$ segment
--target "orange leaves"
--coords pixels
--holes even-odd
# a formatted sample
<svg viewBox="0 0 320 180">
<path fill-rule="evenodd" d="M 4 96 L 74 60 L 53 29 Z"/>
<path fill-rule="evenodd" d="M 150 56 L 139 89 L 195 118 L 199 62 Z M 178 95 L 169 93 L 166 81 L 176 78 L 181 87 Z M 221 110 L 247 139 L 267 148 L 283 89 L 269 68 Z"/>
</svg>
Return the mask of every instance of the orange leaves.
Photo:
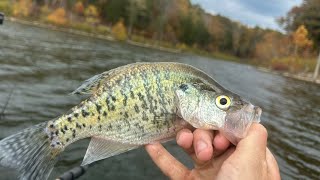
<svg viewBox="0 0 320 180">
<path fill-rule="evenodd" d="M 32 1 L 30 0 L 20 0 L 16 1 L 13 5 L 13 15 L 16 16 L 25 16 L 23 17 L 29 16 L 30 12 L 31 4 L 32 6 Z"/>
<path fill-rule="evenodd" d="M 48 21 L 55 24 L 62 25 L 66 24 L 67 23 L 66 14 L 65 10 L 63 8 L 59 8 L 57 9 L 50 14 L 47 18 Z"/>
<path fill-rule="evenodd" d="M 80 1 L 78 1 L 74 6 L 74 12 L 79 15 L 83 15 L 84 13 L 84 8 L 85 10 L 83 3 Z"/>
<path fill-rule="evenodd" d="M 312 41 L 308 39 L 308 32 L 304 25 L 300 25 L 296 31 L 292 34 L 293 38 L 293 40 L 294 44 L 298 46 L 299 47 L 308 47 L 313 45 L 313 42 Z"/>
</svg>

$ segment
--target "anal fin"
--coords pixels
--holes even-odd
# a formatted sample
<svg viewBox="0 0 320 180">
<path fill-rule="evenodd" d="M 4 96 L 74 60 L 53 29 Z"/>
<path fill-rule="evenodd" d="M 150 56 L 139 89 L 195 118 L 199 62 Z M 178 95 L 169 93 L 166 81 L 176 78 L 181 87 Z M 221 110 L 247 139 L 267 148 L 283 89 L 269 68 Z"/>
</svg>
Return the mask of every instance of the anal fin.
<svg viewBox="0 0 320 180">
<path fill-rule="evenodd" d="M 100 160 L 116 155 L 120 154 L 139 147 L 140 145 L 125 144 L 118 142 L 108 140 L 102 137 L 92 137 L 89 145 L 82 163 L 81 166 L 83 166 L 99 160 Z"/>
</svg>

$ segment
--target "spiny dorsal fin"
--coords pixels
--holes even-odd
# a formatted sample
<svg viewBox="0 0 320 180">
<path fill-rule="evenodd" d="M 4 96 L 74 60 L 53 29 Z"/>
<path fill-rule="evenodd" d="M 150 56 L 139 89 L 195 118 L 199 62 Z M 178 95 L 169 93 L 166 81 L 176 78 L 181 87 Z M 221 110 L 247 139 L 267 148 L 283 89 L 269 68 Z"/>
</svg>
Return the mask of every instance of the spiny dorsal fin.
<svg viewBox="0 0 320 180">
<path fill-rule="evenodd" d="M 84 81 L 85 82 L 76 89 L 76 90 L 71 93 L 72 94 L 91 94 L 95 92 L 98 88 L 100 83 L 104 76 L 103 77 L 103 73 L 101 74 L 99 74 L 92 77 Z"/>
<path fill-rule="evenodd" d="M 123 67 L 120 67 L 113 69 L 110 70 L 94 76 L 84 81 L 82 85 L 81 85 L 75 90 L 70 94 L 92 94 L 96 92 L 103 83 L 109 79 L 109 77 L 115 74 L 125 67 L 126 66 L 121 66 Z"/>
<path fill-rule="evenodd" d="M 125 144 L 118 142 L 108 140 L 102 137 L 92 137 L 86 153 L 82 163 L 81 166 L 83 166 L 99 160 L 100 160 L 116 155 L 120 154 L 139 147 L 139 145 Z"/>
</svg>

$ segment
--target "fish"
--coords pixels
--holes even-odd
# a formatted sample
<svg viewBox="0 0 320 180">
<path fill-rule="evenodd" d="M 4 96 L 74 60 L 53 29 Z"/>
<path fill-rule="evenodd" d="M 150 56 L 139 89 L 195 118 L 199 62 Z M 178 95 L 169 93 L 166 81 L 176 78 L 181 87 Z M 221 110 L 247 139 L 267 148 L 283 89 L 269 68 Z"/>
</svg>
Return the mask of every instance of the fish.
<svg viewBox="0 0 320 180">
<path fill-rule="evenodd" d="M 245 136 L 248 129 L 252 123 L 260 121 L 261 109 L 223 87 L 203 71 L 190 65 L 173 62 L 157 62 L 155 63 L 133 63 L 110 70 L 94 76 L 87 80 L 71 94 L 88 95 L 80 104 L 58 117 L 31 127 L 5 138 L 0 141 L 0 165 L 17 169 L 20 179 L 25 180 L 30 179 L 43 180 L 48 178 L 60 154 L 71 144 L 81 139 L 91 138 L 90 142 L 83 160 L 82 166 L 135 149 L 144 145 L 156 142 L 164 142 L 174 139 L 178 131 L 184 128 L 195 128 L 219 130 L 235 145 Z"/>
</svg>

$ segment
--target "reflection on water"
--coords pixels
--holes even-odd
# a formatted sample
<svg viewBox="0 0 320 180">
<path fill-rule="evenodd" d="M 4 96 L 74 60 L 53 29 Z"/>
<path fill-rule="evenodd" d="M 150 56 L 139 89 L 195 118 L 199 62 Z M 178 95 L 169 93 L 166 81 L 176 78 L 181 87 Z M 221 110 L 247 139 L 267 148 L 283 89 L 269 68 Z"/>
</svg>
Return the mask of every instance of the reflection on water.
<svg viewBox="0 0 320 180">
<path fill-rule="evenodd" d="M 212 76 L 224 86 L 263 108 L 262 123 L 267 127 L 269 134 L 269 146 L 277 158 L 283 179 L 297 178 L 302 179 L 315 179 L 319 177 L 320 153 L 320 127 L 319 123 L 320 111 L 320 86 L 260 72 L 250 66 L 218 61 L 193 55 L 168 53 L 116 43 L 78 36 L 7 22 L 4 26 L 0 26 L 0 113 L 1 113 L 12 89 L 13 93 L 0 121 L 0 139 L 29 126 L 54 118 L 80 102 L 83 97 L 67 95 L 80 85 L 82 81 L 94 75 L 124 64 L 141 61 L 176 61 L 190 64 L 200 68 Z M 164 177 L 152 162 L 144 150 L 142 148 L 98 162 L 80 179 L 104 179 L 108 178 L 150 179 L 163 179 Z M 54 170 L 52 178 L 71 168 L 80 164 L 89 140 L 84 140 L 67 148 Z M 166 143 L 168 149 L 187 165 L 191 166 L 191 161 L 174 142 Z M 1 179 L 14 179 L 13 172 L 0 167 Z"/>
</svg>

